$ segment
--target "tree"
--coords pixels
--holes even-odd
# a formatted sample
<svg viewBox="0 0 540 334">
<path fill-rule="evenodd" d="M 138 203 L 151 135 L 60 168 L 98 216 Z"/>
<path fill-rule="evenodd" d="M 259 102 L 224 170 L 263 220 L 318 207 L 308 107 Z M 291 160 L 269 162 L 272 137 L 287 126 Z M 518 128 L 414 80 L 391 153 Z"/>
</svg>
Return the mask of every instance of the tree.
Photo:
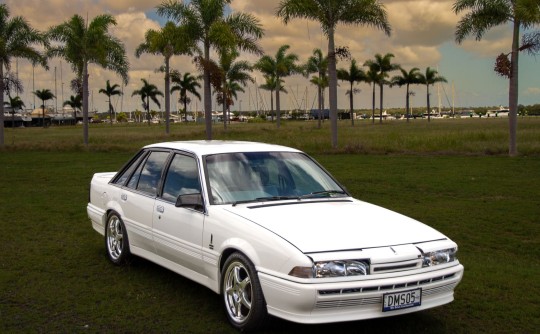
<svg viewBox="0 0 540 334">
<path fill-rule="evenodd" d="M 372 26 L 384 31 L 388 35 L 390 35 L 391 29 L 387 19 L 387 14 L 384 5 L 377 0 L 282 0 L 279 5 L 277 11 L 277 16 L 282 18 L 285 24 L 294 18 L 300 18 L 311 19 L 319 22 L 325 35 L 328 37 L 328 64 L 330 111 L 331 127 L 331 143 L 333 148 L 337 148 L 337 86 L 336 57 L 334 37 L 335 32 L 339 23 L 350 25 Z"/>
<path fill-rule="evenodd" d="M 188 3 L 175 0 L 167 0 L 157 7 L 157 13 L 174 20 L 186 28 L 189 35 L 194 43 L 199 43 L 203 45 L 203 50 L 198 59 L 199 66 L 203 73 L 204 108 L 205 114 L 206 140 L 212 140 L 212 123 L 210 67 L 210 52 L 212 48 L 219 50 L 237 48 L 241 51 L 251 52 L 257 54 L 262 54 L 262 50 L 256 41 L 263 36 L 263 30 L 258 19 L 252 15 L 240 12 L 233 13 L 225 18 L 225 7 L 232 0 L 192 0 Z"/>
<path fill-rule="evenodd" d="M 367 79 L 366 73 L 360 68 L 359 68 L 355 59 L 352 59 L 350 65 L 349 70 L 342 68 L 338 69 L 337 74 L 338 79 L 349 82 L 351 88 L 347 92 L 348 96 L 349 94 L 351 125 L 354 126 L 353 107 L 353 96 L 358 90 L 353 88 L 355 84 L 361 82 L 365 82 Z"/>
<path fill-rule="evenodd" d="M 171 94 L 175 92 L 175 91 L 179 91 L 179 102 L 183 103 L 184 114 L 187 121 L 187 105 L 190 101 L 188 94 L 189 92 L 195 96 L 201 101 L 201 97 L 197 89 L 201 87 L 198 82 L 198 78 L 194 76 L 187 72 L 182 76 L 178 71 L 171 71 L 171 81 L 175 84 L 171 89 Z"/>
<path fill-rule="evenodd" d="M 12 120 L 12 128 L 16 127 L 15 126 L 15 111 L 17 110 L 21 110 L 25 105 L 24 103 L 19 96 L 12 97 L 8 95 L 9 101 L 4 102 L 4 106 L 5 105 L 11 108 Z"/>
<path fill-rule="evenodd" d="M 234 101 L 237 97 L 237 92 L 244 92 L 243 86 L 245 86 L 248 82 L 254 82 L 254 80 L 249 73 L 252 71 L 252 66 L 246 61 L 235 61 L 239 55 L 237 51 L 233 50 L 225 50 L 220 53 L 220 58 L 218 68 L 219 74 L 217 74 L 220 79 L 219 86 L 215 88 L 218 93 L 218 101 L 223 107 L 223 119 L 225 130 L 229 119 L 230 110 L 230 106 L 234 104 Z"/>
<path fill-rule="evenodd" d="M 378 70 L 378 66 L 374 63 L 370 61 L 366 61 L 363 66 L 367 66 L 369 68 L 367 72 L 366 73 L 366 82 L 371 84 L 372 86 L 372 123 L 374 124 L 375 120 L 375 116 L 374 115 L 375 111 L 376 91 L 376 86 L 381 79 Z"/>
<path fill-rule="evenodd" d="M 301 69 L 296 63 L 298 60 L 298 56 L 293 53 L 287 53 L 287 50 L 291 47 L 288 45 L 283 45 L 277 50 L 275 57 L 269 55 L 265 55 L 260 58 L 254 66 L 254 67 L 265 75 L 270 77 L 274 77 L 277 83 L 281 83 L 283 78 L 291 75 L 295 73 L 299 73 Z M 277 127 L 280 128 L 280 95 L 281 89 L 275 89 Z"/>
<path fill-rule="evenodd" d="M 63 106 L 70 106 L 73 110 L 73 115 L 75 122 L 77 118 L 76 114 L 78 109 L 80 111 L 82 108 L 82 96 L 79 94 L 74 95 L 76 96 L 72 95 L 71 94 L 70 99 L 63 102 Z"/>
<path fill-rule="evenodd" d="M 109 113 L 110 123 L 112 127 L 113 119 L 113 113 L 114 109 L 111 102 L 111 97 L 115 95 L 122 95 L 122 91 L 119 88 L 121 87 L 117 84 L 113 84 L 111 87 L 110 83 L 110 80 L 106 80 L 106 87 L 99 90 L 99 93 L 101 93 L 107 96 L 108 98 Z"/>
<path fill-rule="evenodd" d="M 42 101 L 42 106 L 41 104 L 42 110 L 42 126 L 46 128 L 45 119 L 45 102 L 48 100 L 54 99 L 55 95 L 48 89 L 44 89 L 40 90 L 37 90 L 32 93 Z"/>
<path fill-rule="evenodd" d="M 322 76 L 313 76 L 310 81 L 310 83 L 314 84 L 319 89 L 317 90 L 321 93 L 318 95 L 319 102 L 318 100 L 319 106 L 318 128 L 321 128 L 321 123 L 323 118 L 324 118 L 323 114 L 324 106 L 324 90 L 329 86 L 328 77 L 324 72 Z"/>
<path fill-rule="evenodd" d="M 317 86 L 319 115 L 318 120 L 318 127 L 321 128 L 322 109 L 324 106 L 324 102 L 323 92 L 324 88 L 328 86 L 328 78 L 327 74 L 328 68 L 328 57 L 323 56 L 322 50 L 318 49 L 313 49 L 313 55 L 309 57 L 307 62 L 304 66 L 304 71 L 306 76 L 312 73 L 317 73 L 317 79 L 313 78 L 309 81 Z"/>
<path fill-rule="evenodd" d="M 377 71 L 378 77 L 377 83 L 379 86 L 380 94 L 379 99 L 380 97 L 380 123 L 382 123 L 383 103 L 384 98 L 383 89 L 385 85 L 390 85 L 390 81 L 386 80 L 389 76 L 389 72 L 399 69 L 399 65 L 390 63 L 393 57 L 394 59 L 394 54 L 388 53 L 384 55 L 376 54 L 374 60 L 369 60 L 365 63 L 371 68 L 373 65 L 373 69 Z"/>
<path fill-rule="evenodd" d="M 460 44 L 468 36 L 473 34 L 478 42 L 487 31 L 494 27 L 502 25 L 512 26 L 512 35 L 511 58 L 509 62 L 509 67 L 507 75 L 509 80 L 509 156 L 517 156 L 517 124 L 519 69 L 520 30 L 529 28 L 540 23 L 540 5 L 538 0 L 498 0 L 494 1 L 480 0 L 458 0 L 453 4 L 453 9 L 456 14 L 466 12 L 464 16 L 460 19 L 455 32 L 456 42 Z"/>
<path fill-rule="evenodd" d="M 437 70 L 427 67 L 425 73 L 426 74 L 420 74 L 419 78 L 421 83 L 426 85 L 427 99 L 427 103 L 428 123 L 430 120 L 431 109 L 430 104 L 430 96 L 429 87 L 434 84 L 440 82 L 447 82 L 447 80 L 443 77 L 439 75 Z"/>
<path fill-rule="evenodd" d="M 287 93 L 287 91 L 283 85 L 284 80 L 280 79 L 278 80 L 275 76 L 270 74 L 271 75 L 264 75 L 265 83 L 259 86 L 260 88 L 265 90 L 270 91 L 271 116 L 271 117 L 273 123 L 274 117 L 274 100 L 273 96 L 275 91 L 279 89 L 281 93 L 282 92 Z"/>
<path fill-rule="evenodd" d="M 4 69 L 10 71 L 12 58 L 22 58 L 27 59 L 35 64 L 39 64 L 47 68 L 47 58 L 35 47 L 42 46 L 47 46 L 47 40 L 42 33 L 32 28 L 24 18 L 20 16 L 10 18 L 10 12 L 7 4 L 0 4 L 0 148 L 4 147 L 4 96 L 5 92 Z"/>
<path fill-rule="evenodd" d="M 71 65 L 73 70 L 76 74 L 78 81 L 82 83 L 83 119 L 83 136 L 84 144 L 88 146 L 89 86 L 89 75 L 88 68 L 89 64 L 96 64 L 106 69 L 111 70 L 121 76 L 124 81 L 127 85 L 129 65 L 124 46 L 122 42 L 117 38 L 109 34 L 109 27 L 116 25 L 116 21 L 112 15 L 101 15 L 97 16 L 90 22 L 86 22 L 82 16 L 78 15 L 74 15 L 70 20 L 51 28 L 48 33 L 50 39 L 59 43 L 49 48 L 48 52 L 50 56 L 59 57 L 64 59 Z"/>
<path fill-rule="evenodd" d="M 175 55 L 192 55 L 193 51 L 196 47 L 192 40 L 188 37 L 185 27 L 178 27 L 172 22 L 167 22 L 163 28 L 158 31 L 151 29 L 146 32 L 145 37 L 145 42 L 140 44 L 136 50 L 135 57 L 140 57 L 142 53 L 149 53 L 157 55 L 161 55 L 164 57 L 165 73 L 165 95 L 166 133 L 170 134 L 170 59 Z"/>
<path fill-rule="evenodd" d="M 132 96 L 139 95 L 141 96 L 142 103 L 145 110 L 146 110 L 147 116 L 148 125 L 150 126 L 151 117 L 150 108 L 150 99 L 161 108 L 160 103 L 156 96 L 163 96 L 162 92 L 158 90 L 157 86 L 149 83 L 146 79 L 142 78 L 143 86 L 138 90 L 133 91 Z"/>
<path fill-rule="evenodd" d="M 415 67 L 408 71 L 400 67 L 401 75 L 395 76 L 391 79 L 391 85 L 396 85 L 400 87 L 406 86 L 406 119 L 409 123 L 410 113 L 410 97 L 412 93 L 410 90 L 410 84 L 422 84 L 421 78 L 421 74 L 419 69 Z"/>
</svg>

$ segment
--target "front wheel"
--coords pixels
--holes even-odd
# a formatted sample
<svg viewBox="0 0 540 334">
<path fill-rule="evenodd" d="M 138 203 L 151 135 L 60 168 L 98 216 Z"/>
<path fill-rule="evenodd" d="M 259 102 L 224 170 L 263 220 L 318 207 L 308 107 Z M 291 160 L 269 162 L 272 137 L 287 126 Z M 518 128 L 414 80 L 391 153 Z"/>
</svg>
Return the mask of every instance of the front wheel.
<svg viewBox="0 0 540 334">
<path fill-rule="evenodd" d="M 105 244 L 109 260 L 114 264 L 119 265 L 127 263 L 131 257 L 126 229 L 124 224 L 119 215 L 112 211 L 107 218 L 107 223 L 105 229 Z"/>
<path fill-rule="evenodd" d="M 226 260 L 222 273 L 222 292 L 224 300 L 224 304 L 228 319 L 234 327 L 240 330 L 250 331 L 264 326 L 268 318 L 266 304 L 255 268 L 249 259 L 241 253 L 234 253 Z"/>
</svg>

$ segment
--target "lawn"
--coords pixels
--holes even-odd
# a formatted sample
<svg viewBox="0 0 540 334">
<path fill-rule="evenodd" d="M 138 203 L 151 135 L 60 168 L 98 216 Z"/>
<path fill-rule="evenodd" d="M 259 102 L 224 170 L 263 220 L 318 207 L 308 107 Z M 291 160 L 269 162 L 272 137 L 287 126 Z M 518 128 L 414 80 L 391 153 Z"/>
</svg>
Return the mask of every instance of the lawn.
<svg viewBox="0 0 540 334">
<path fill-rule="evenodd" d="M 516 158 L 506 158 L 507 122 L 499 120 L 458 120 L 374 125 L 362 123 L 353 128 L 344 122 L 340 124 L 340 148 L 333 151 L 328 144 L 330 138 L 326 123 L 320 130 L 312 122 L 286 123 L 277 131 L 272 124 L 232 124 L 226 132 L 217 124 L 215 139 L 237 139 L 273 142 L 298 147 L 312 154 L 356 197 L 400 212 L 427 223 L 446 234 L 460 245 L 459 258 L 465 267 L 465 277 L 456 290 L 456 300 L 449 305 L 410 315 L 368 321 L 312 326 L 295 324 L 276 319 L 266 333 L 330 332 L 427 333 L 465 333 L 481 331 L 491 333 L 533 333 L 539 328 L 540 264 L 540 120 L 527 119 L 520 122 L 519 148 L 521 155 Z M 0 312 L 0 333 L 41 332 L 133 332 L 234 333 L 227 321 L 218 295 L 182 277 L 141 259 L 124 268 L 112 266 L 107 261 L 102 237 L 93 231 L 86 215 L 89 180 L 94 172 L 117 170 L 141 145 L 162 140 L 203 139 L 205 130 L 199 125 L 174 125 L 170 136 L 163 135 L 163 127 L 113 126 L 102 124 L 90 128 L 91 143 L 87 149 L 82 144 L 81 128 L 6 129 L 6 149 L 0 152 Z"/>
</svg>

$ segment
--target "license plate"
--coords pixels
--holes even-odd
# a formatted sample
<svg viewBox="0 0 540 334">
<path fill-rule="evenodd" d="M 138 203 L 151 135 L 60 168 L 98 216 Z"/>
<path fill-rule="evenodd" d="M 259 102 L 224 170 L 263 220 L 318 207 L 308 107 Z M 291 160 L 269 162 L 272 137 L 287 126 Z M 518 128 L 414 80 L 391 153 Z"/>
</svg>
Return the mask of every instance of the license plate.
<svg viewBox="0 0 540 334">
<path fill-rule="evenodd" d="M 393 293 L 388 293 L 383 295 L 383 312 L 391 311 L 396 310 L 419 306 L 421 305 L 421 288 L 411 290 Z"/>
</svg>

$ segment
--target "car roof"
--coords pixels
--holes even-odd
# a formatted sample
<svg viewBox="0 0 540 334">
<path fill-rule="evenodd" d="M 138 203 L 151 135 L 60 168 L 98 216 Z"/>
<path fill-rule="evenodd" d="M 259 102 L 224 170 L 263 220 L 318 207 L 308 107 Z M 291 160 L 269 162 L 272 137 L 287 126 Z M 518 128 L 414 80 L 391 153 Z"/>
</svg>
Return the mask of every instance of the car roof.
<svg viewBox="0 0 540 334">
<path fill-rule="evenodd" d="M 299 150 L 284 146 L 256 142 L 238 141 L 210 140 L 196 140 L 192 141 L 179 141 L 158 143 L 145 146 L 144 148 L 161 148 L 187 151 L 200 156 L 213 154 L 247 152 L 300 152 Z"/>
</svg>

